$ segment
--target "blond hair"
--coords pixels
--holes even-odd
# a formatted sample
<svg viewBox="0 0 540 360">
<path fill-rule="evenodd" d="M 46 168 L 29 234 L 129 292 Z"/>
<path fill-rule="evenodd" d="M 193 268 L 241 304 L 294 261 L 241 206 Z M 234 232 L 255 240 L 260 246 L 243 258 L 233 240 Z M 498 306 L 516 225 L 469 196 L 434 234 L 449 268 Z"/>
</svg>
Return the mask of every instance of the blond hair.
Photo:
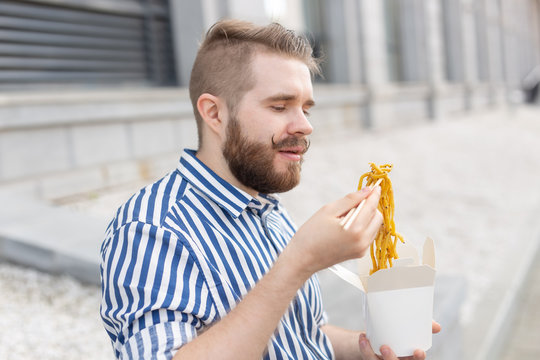
<svg viewBox="0 0 540 360">
<path fill-rule="evenodd" d="M 298 59 L 306 64 L 312 75 L 320 74 L 319 62 L 313 55 L 313 51 L 307 38 L 283 27 L 279 24 L 275 23 L 264 26 L 258 26 L 248 22 L 236 20 L 222 20 L 213 25 L 208 31 L 199 49 L 193 67 L 189 87 L 190 96 L 198 129 L 199 147 L 202 140 L 202 119 L 197 109 L 197 101 L 201 94 L 207 93 L 224 98 L 231 113 L 235 114 L 236 106 L 245 93 L 255 86 L 250 66 L 255 51 L 264 51 Z"/>
</svg>

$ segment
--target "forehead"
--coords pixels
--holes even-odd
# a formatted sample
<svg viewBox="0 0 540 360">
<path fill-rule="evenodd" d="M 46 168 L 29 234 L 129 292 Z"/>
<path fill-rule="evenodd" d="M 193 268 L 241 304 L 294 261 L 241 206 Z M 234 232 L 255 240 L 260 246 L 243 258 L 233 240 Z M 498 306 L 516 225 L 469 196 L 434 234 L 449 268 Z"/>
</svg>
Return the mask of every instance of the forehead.
<svg viewBox="0 0 540 360">
<path fill-rule="evenodd" d="M 268 96 L 279 93 L 290 94 L 305 100 L 311 100 L 313 95 L 313 91 L 310 72 L 306 64 L 298 59 L 282 55 L 264 52 L 258 52 L 254 54 L 251 64 L 251 70 L 254 82 L 254 87 L 248 92 L 255 96 Z"/>
</svg>

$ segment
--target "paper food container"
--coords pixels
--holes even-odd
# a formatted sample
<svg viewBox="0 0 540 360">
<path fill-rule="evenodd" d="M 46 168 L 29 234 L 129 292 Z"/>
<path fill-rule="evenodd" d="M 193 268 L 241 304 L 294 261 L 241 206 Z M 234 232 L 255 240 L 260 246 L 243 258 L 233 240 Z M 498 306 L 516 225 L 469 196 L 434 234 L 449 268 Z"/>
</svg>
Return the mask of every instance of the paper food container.
<svg viewBox="0 0 540 360">
<path fill-rule="evenodd" d="M 433 240 L 428 238 L 424 243 L 421 264 L 417 250 L 410 245 L 402 244 L 397 249 L 399 259 L 394 260 L 392 268 L 379 270 L 370 276 L 371 260 L 369 255 L 360 260 L 359 273 L 366 297 L 365 305 L 366 335 L 369 340 L 374 351 L 380 356 L 380 346 L 385 345 L 390 346 L 397 356 L 411 356 L 416 349 L 427 350 L 432 346 L 432 324 L 435 270 L 435 254 Z"/>
</svg>

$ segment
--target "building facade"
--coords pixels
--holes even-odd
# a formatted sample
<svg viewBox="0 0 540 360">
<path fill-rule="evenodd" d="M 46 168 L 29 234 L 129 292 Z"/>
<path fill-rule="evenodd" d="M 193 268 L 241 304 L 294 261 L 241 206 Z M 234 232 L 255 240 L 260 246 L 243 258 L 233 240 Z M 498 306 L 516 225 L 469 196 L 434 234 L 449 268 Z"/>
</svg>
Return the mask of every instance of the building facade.
<svg viewBox="0 0 540 360">
<path fill-rule="evenodd" d="M 186 86 L 201 35 L 218 19 L 227 17 L 243 19 L 262 24 L 275 21 L 306 34 L 313 42 L 316 53 L 324 56 L 323 77 L 316 79 L 315 93 L 318 105 L 312 116 L 314 126 L 319 134 L 353 128 L 385 128 L 438 119 L 451 119 L 454 114 L 497 107 L 521 101 L 522 80 L 540 61 L 540 0 L 530 0 L 168 0 L 5 0 L 0 3 L 0 187 L 16 186 L 42 199 L 53 200 L 158 176 L 171 167 L 181 147 L 196 146 L 196 131 Z"/>
</svg>

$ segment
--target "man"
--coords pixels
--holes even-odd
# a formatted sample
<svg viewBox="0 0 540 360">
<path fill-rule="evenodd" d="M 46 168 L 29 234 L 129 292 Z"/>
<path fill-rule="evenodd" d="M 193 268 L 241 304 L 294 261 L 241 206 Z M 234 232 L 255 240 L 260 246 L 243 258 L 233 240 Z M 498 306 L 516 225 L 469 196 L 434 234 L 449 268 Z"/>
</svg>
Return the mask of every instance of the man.
<svg viewBox="0 0 540 360">
<path fill-rule="evenodd" d="M 315 272 L 337 263 L 364 255 L 383 221 L 377 207 L 381 190 L 355 192 L 322 208 L 297 231 L 277 197 L 271 194 L 290 190 L 299 182 L 302 159 L 309 146 L 308 137 L 313 130 L 306 116 L 314 104 L 311 75 L 318 72 L 318 66 L 305 39 L 276 24 L 262 27 L 239 21 L 221 21 L 211 28 L 201 46 L 192 71 L 190 93 L 198 126 L 199 147 L 197 151 L 185 150 L 175 171 L 137 193 L 121 208 L 109 226 L 102 248 L 102 275 L 103 291 L 101 315 L 117 356 L 121 358 L 235 359 L 377 359 L 364 335 L 327 325 Z M 362 211 L 348 231 L 339 226 L 340 218 L 366 198 Z M 382 347 L 383 359 L 396 359 L 389 347 Z M 416 358 L 424 359 L 423 352 L 417 351 Z"/>
</svg>

